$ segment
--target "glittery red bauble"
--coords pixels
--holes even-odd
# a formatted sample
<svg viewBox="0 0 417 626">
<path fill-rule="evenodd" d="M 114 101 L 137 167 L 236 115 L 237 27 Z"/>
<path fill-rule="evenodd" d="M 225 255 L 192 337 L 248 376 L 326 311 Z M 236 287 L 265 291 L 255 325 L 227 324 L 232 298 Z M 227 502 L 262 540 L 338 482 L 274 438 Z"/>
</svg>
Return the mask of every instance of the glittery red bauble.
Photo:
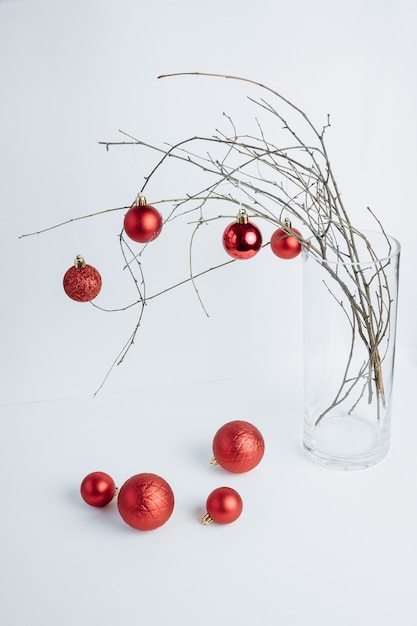
<svg viewBox="0 0 417 626">
<path fill-rule="evenodd" d="M 258 465 L 263 457 L 265 446 L 263 436 L 255 426 L 248 422 L 240 420 L 236 420 L 224 424 L 216 433 L 213 440 L 213 451 L 215 462 L 228 471 L 236 473 L 241 473 L 249 471 Z"/>
<path fill-rule="evenodd" d="M 75 265 L 69 268 L 65 274 L 63 280 L 63 286 L 66 293 L 71 299 L 80 302 L 85 302 L 90 301 L 98 295 L 101 289 L 102 283 L 101 275 L 95 268 L 90 265 L 88 265 L 82 260 L 79 265 Z"/>
<path fill-rule="evenodd" d="M 292 259 L 299 255 L 301 251 L 301 246 L 300 242 L 297 238 L 290 235 L 282 229 L 280 228 L 273 233 L 271 240 L 271 249 L 275 255 L 283 259 Z M 296 229 L 291 227 L 291 230 L 295 233 L 301 236 L 301 233 Z"/>
<path fill-rule="evenodd" d="M 207 499 L 206 506 L 209 519 L 216 523 L 223 524 L 234 522 L 241 514 L 243 507 L 243 503 L 240 495 L 233 489 L 229 487 L 219 487 L 210 493 Z"/>
<path fill-rule="evenodd" d="M 252 257 L 260 250 L 262 243 L 262 236 L 257 226 L 249 221 L 241 223 L 238 221 L 229 225 L 225 230 L 223 234 L 223 244 L 224 248 L 229 255 L 237 259 L 248 259 Z"/>
<path fill-rule="evenodd" d="M 83 479 L 80 489 L 81 495 L 86 503 L 92 506 L 99 507 L 103 507 L 110 503 L 115 495 L 116 489 L 113 479 L 107 474 L 103 472 L 92 472 Z"/>
<path fill-rule="evenodd" d="M 174 495 L 170 486 L 164 479 L 157 475 L 150 473 L 143 473 L 131 477 L 126 481 L 120 489 L 118 497 L 118 508 L 121 516 L 126 523 L 132 527 L 139 530 L 153 530 L 163 525 L 169 518 L 173 512 L 174 504 Z"/>
<path fill-rule="evenodd" d="M 156 239 L 159 235 L 161 231 L 163 222 L 161 214 L 152 205 L 145 205 L 141 206 L 134 206 L 127 211 L 124 220 L 124 229 L 129 238 L 136 242 L 143 243 Z"/>
</svg>

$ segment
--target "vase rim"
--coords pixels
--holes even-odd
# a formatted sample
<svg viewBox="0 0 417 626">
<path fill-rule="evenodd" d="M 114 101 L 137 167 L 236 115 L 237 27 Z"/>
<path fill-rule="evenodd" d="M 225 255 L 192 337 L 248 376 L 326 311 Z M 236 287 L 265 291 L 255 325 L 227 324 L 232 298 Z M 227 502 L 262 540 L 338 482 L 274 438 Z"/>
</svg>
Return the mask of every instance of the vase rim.
<svg viewBox="0 0 417 626">
<path fill-rule="evenodd" d="M 363 240 L 361 234 L 373 247 L 375 239 L 383 240 L 390 245 L 390 249 L 385 254 L 377 255 L 376 259 L 368 258 L 367 260 L 359 261 L 345 260 L 341 258 L 330 259 L 322 257 L 314 253 L 310 253 L 309 247 L 309 243 L 317 238 L 314 235 L 306 239 L 303 248 L 303 255 L 306 259 L 310 257 L 314 258 L 317 262 L 321 263 L 325 262 L 329 265 L 333 265 L 358 266 L 388 262 L 390 260 L 398 256 L 401 250 L 401 244 L 396 238 L 382 231 L 364 230 L 353 233 L 358 236 L 358 238 Z"/>
</svg>

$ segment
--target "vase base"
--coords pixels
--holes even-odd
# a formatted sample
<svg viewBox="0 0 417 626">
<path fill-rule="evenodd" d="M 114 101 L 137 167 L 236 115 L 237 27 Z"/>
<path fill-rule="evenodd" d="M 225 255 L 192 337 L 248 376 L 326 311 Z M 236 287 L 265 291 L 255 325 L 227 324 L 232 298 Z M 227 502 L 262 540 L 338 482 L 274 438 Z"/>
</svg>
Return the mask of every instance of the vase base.
<svg viewBox="0 0 417 626">
<path fill-rule="evenodd" d="M 310 456 L 316 461 L 330 468 L 341 470 L 359 470 L 373 466 L 381 461 L 387 455 L 389 447 L 389 436 L 383 436 L 378 425 L 351 415 L 331 416 L 313 428 L 305 429 L 303 444 Z"/>
</svg>

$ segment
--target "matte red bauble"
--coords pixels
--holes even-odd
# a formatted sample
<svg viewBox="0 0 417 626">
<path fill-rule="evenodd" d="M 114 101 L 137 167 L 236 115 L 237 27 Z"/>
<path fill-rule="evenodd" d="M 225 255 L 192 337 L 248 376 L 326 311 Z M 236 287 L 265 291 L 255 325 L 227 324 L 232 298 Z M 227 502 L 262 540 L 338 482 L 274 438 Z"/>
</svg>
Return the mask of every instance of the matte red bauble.
<svg viewBox="0 0 417 626">
<path fill-rule="evenodd" d="M 110 503 L 116 493 L 116 487 L 114 481 L 107 473 L 101 472 L 92 472 L 84 478 L 81 484 L 80 490 L 83 500 L 88 504 L 95 507 L 103 507 Z"/>
<path fill-rule="evenodd" d="M 156 474 L 148 473 L 143 473 L 131 477 L 126 481 L 120 489 L 118 497 L 118 508 L 121 516 L 128 525 L 138 530 L 153 530 L 163 525 L 169 518 L 173 512 L 174 504 L 174 494 L 169 484 L 162 478 Z"/>
<path fill-rule="evenodd" d="M 223 234 L 223 246 L 227 253 L 234 258 L 243 260 L 253 257 L 260 249 L 262 245 L 262 237 L 261 233 L 256 225 L 248 221 L 248 217 L 246 211 L 241 211 L 237 218 L 237 221 L 229 225 L 225 230 Z"/>
<path fill-rule="evenodd" d="M 240 516 L 243 508 L 243 503 L 240 495 L 233 489 L 229 487 L 219 487 L 210 493 L 206 503 L 207 513 L 203 516 L 202 521 L 205 525 L 214 522 L 221 524 L 225 524 L 233 522 Z"/>
<path fill-rule="evenodd" d="M 67 295 L 72 299 L 79 302 L 85 302 L 90 301 L 98 295 L 101 289 L 102 281 L 100 273 L 93 267 L 86 264 L 84 259 L 81 255 L 77 255 L 74 262 L 74 266 L 68 269 L 63 278 L 63 287 Z"/>
<path fill-rule="evenodd" d="M 274 232 L 271 238 L 271 249 L 275 255 L 283 259 L 292 259 L 299 255 L 301 251 L 301 243 L 297 238 L 289 234 L 285 230 L 280 228 Z M 296 229 L 291 226 L 291 223 L 287 218 L 284 223 L 286 228 L 291 230 L 301 237 L 301 233 Z"/>
<path fill-rule="evenodd" d="M 150 205 L 146 204 L 146 198 L 143 196 L 139 196 L 136 200 L 136 205 L 129 209 L 124 218 L 124 229 L 129 238 L 136 242 L 142 243 L 146 243 L 157 238 L 161 232 L 163 223 L 162 216 L 156 208 Z"/>
<path fill-rule="evenodd" d="M 261 433 L 255 426 L 248 422 L 240 420 L 236 420 L 224 424 L 216 433 L 213 440 L 213 452 L 214 456 L 211 462 L 219 465 L 230 472 L 241 473 L 251 470 L 258 465 L 263 457 L 265 446 L 263 437 Z"/>
</svg>

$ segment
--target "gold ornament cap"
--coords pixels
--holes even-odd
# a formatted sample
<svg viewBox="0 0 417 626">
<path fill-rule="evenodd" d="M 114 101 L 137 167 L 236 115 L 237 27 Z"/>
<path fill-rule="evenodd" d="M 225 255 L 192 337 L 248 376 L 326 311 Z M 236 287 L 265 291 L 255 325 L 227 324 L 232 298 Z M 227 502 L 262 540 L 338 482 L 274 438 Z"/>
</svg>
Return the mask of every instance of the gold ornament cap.
<svg viewBox="0 0 417 626">
<path fill-rule="evenodd" d="M 135 205 L 136 206 L 142 207 L 148 204 L 147 203 L 146 197 L 140 194 L 138 194 L 136 198 Z"/>
<path fill-rule="evenodd" d="M 74 262 L 74 266 L 77 268 L 83 268 L 87 265 L 86 264 L 84 257 L 81 255 L 79 254 L 75 257 Z"/>
<path fill-rule="evenodd" d="M 248 222 L 248 215 L 245 209 L 241 209 L 238 214 L 236 219 L 239 224 L 247 224 Z"/>
</svg>

